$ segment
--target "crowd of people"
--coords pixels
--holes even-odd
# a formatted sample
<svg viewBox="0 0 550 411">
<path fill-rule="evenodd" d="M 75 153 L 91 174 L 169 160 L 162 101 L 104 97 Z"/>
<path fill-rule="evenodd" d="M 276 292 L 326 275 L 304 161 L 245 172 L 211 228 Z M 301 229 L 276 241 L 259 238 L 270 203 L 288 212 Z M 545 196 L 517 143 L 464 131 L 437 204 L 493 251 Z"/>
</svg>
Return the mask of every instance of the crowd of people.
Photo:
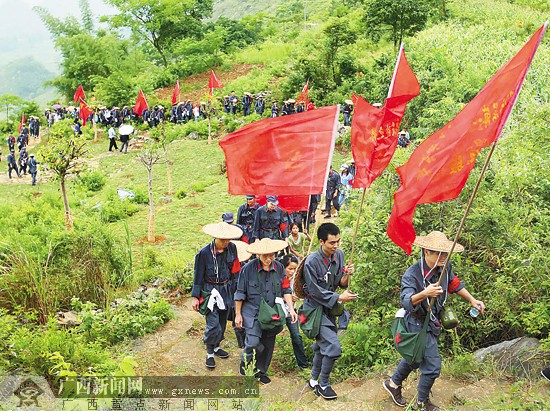
<svg viewBox="0 0 550 411">
<path fill-rule="evenodd" d="M 8 176 L 10 180 L 14 171 L 18 178 L 28 173 L 32 176 L 32 185 L 36 184 L 37 169 L 38 161 L 34 158 L 34 154 L 28 154 L 27 147 L 29 143 L 29 137 L 38 138 L 39 128 L 38 118 L 30 117 L 30 126 L 28 129 L 25 123 L 22 124 L 17 138 L 10 131 L 7 140 L 8 154 L 6 159 L 8 167 Z"/>
</svg>

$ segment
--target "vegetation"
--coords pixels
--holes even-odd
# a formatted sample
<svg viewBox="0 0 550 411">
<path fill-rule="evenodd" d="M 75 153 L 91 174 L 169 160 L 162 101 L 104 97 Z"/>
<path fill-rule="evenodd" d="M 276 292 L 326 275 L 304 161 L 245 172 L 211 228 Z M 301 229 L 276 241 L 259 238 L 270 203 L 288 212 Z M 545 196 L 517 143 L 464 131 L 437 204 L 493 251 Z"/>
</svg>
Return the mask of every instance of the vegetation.
<svg viewBox="0 0 550 411">
<path fill-rule="evenodd" d="M 231 70 L 233 64 L 262 65 L 224 85 L 239 92 L 267 90 L 275 100 L 297 95 L 308 79 L 312 97 L 317 105 L 340 103 L 354 93 L 361 93 L 371 102 L 384 101 L 395 62 L 395 47 L 403 38 L 409 61 L 421 84 L 421 95 L 410 103 L 405 120 L 414 144 L 397 152 L 391 164 L 369 191 L 358 231 L 352 287 L 362 298 L 348 306 L 354 319 L 342 341 L 344 355 L 337 363 L 336 377 L 358 376 L 393 364 L 398 358 L 390 343 L 389 326 L 398 306 L 399 281 L 404 269 L 418 258 L 404 255 L 384 233 L 394 193 L 400 184 L 394 169 L 408 159 L 415 145 L 451 119 L 542 24 L 549 10 L 547 2 L 467 0 L 463 2 L 427 1 L 420 2 L 398 1 L 383 10 L 417 7 L 406 15 L 415 21 L 399 21 L 390 14 L 367 13 L 368 8 L 386 3 L 354 0 L 343 2 L 312 2 L 304 30 L 302 1 L 285 1 L 273 15 L 262 13 L 236 21 L 225 18 L 198 25 L 196 33 L 176 33 L 158 49 L 146 42 L 131 42 L 113 28 L 97 31 L 89 21 L 90 11 L 83 7 L 83 19 L 60 21 L 42 12 L 64 58 L 62 76 L 54 82 L 67 99 L 81 82 L 102 104 L 130 104 L 140 86 L 148 93 L 157 87 L 171 85 L 177 79 L 219 65 L 218 75 Z M 47 182 L 36 189 L 22 185 L 15 193 L 12 186 L 0 186 L 0 235 L 3 241 L 0 305 L 6 311 L 0 326 L 0 335 L 9 336 L 17 327 L 17 337 L 29 347 L 15 364 L 48 374 L 61 359 L 80 370 L 89 365 L 112 372 L 116 367 L 103 353 L 125 340 L 151 331 L 169 317 L 167 304 L 156 295 L 146 304 L 135 294 L 115 312 L 109 309 L 111 302 L 134 291 L 138 284 L 163 277 L 170 286 L 188 290 L 192 274 L 189 264 L 197 250 L 209 240 L 199 229 L 207 222 L 218 221 L 224 211 L 235 211 L 244 199 L 228 196 L 221 149 L 204 141 L 210 136 L 207 120 L 148 131 L 150 137 L 165 140 L 171 176 L 158 172 L 152 187 L 136 154 L 98 156 L 108 148 L 104 138 L 94 145 L 85 130 L 86 147 L 96 159 L 95 170 L 67 180 L 67 201 L 76 220 L 73 232 L 63 231 L 62 202 L 56 186 Z M 449 373 L 462 377 L 483 371 L 471 360 L 470 351 L 519 336 L 537 337 L 548 347 L 550 293 L 548 252 L 550 244 L 550 198 L 548 142 L 550 55 L 546 38 L 540 46 L 512 116 L 502 135 L 460 240 L 467 252 L 454 257 L 456 273 L 489 308 L 475 323 L 466 316 L 466 303 L 450 296 L 450 302 L 462 321 L 458 329 L 441 337 L 442 352 L 455 363 L 447 365 Z M 479 170 L 475 170 L 458 200 L 418 207 L 414 224 L 419 235 L 435 229 L 454 235 Z M 211 122 L 214 138 L 260 118 L 254 115 L 244 118 L 222 115 L 216 98 L 211 104 L 219 110 Z M 82 320 L 77 332 L 54 329 L 50 320 L 57 310 L 75 308 Z M 360 195 L 353 192 L 349 211 L 341 214 L 345 251 L 349 251 Z M 287 373 L 293 366 L 289 337 L 280 338 L 274 366 Z M 149 204 L 155 207 L 155 231 L 166 238 L 159 243 L 138 242 L 147 229 Z M 50 132 L 48 146 L 58 138 L 73 141 L 69 124 L 62 123 Z M 349 158 L 349 138 L 343 137 L 333 163 Z M 120 200 L 115 192 L 120 187 L 137 193 L 132 201 Z M 23 103 L 6 98 L 9 111 L 20 115 Z M 520 395 L 502 399 L 503 410 L 519 398 L 529 407 L 529 400 Z M 159 197 L 168 192 L 176 193 L 172 202 L 160 204 Z M 39 363 L 44 350 L 54 357 L 51 363 Z M 9 354 L 2 354 L 3 367 L 11 368 Z M 51 165 L 54 159 L 40 153 L 38 159 Z M 103 41 L 109 50 L 95 49 Z M 135 0 L 127 5 L 146 4 Z"/>
</svg>

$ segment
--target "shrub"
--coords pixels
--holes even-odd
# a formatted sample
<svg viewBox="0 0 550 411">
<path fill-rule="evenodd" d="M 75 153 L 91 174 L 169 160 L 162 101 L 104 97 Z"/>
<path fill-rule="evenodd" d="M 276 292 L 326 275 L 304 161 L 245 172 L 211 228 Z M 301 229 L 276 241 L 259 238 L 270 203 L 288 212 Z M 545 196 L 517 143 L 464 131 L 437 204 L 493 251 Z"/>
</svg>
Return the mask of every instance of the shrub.
<svg viewBox="0 0 550 411">
<path fill-rule="evenodd" d="M 97 192 L 101 190 L 104 186 L 106 182 L 106 178 L 105 175 L 97 171 L 90 171 L 85 173 L 81 173 L 78 177 L 78 183 L 84 188 L 89 191 Z"/>
</svg>

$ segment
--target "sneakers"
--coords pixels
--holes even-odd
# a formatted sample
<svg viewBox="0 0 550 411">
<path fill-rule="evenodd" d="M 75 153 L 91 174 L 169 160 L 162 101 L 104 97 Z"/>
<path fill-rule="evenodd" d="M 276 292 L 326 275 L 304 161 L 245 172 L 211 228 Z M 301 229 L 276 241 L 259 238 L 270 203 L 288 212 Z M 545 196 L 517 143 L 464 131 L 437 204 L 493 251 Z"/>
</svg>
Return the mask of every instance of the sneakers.
<svg viewBox="0 0 550 411">
<path fill-rule="evenodd" d="M 541 375 L 546 379 L 549 381 L 550 381 L 550 366 L 541 371 Z"/>
<path fill-rule="evenodd" d="M 387 380 L 383 382 L 383 386 L 385 389 L 391 396 L 395 404 L 401 407 L 405 407 L 407 405 L 408 401 L 403 397 L 401 392 L 402 388 L 400 385 L 398 388 L 393 388 L 390 384 L 390 379 Z"/>
<path fill-rule="evenodd" d="M 428 399 L 422 402 L 417 402 L 415 410 L 422 411 L 436 411 L 440 409 L 440 408 L 435 405 Z"/>
<path fill-rule="evenodd" d="M 325 399 L 328 400 L 333 400 L 337 398 L 337 395 L 330 385 L 323 389 L 320 385 L 317 385 L 317 395 L 319 395 Z"/>
<path fill-rule="evenodd" d="M 206 360 L 205 364 L 207 368 L 215 368 L 216 364 L 215 363 L 214 357 L 207 357 Z"/>
<path fill-rule="evenodd" d="M 264 374 L 260 374 L 258 377 L 259 382 L 264 385 L 270 384 L 271 380 L 268 376 Z"/>
<path fill-rule="evenodd" d="M 220 358 L 224 359 L 229 357 L 229 353 L 224 350 L 220 348 L 218 348 L 218 349 L 214 351 L 214 355 Z"/>
</svg>

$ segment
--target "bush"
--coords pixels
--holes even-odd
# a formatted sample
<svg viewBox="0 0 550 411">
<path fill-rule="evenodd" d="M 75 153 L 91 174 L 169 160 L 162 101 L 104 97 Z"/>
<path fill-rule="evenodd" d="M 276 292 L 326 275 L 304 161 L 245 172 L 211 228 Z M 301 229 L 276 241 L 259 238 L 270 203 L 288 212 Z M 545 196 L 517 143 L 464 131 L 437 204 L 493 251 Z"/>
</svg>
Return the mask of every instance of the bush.
<svg viewBox="0 0 550 411">
<path fill-rule="evenodd" d="M 98 192 L 103 188 L 106 183 L 106 179 L 105 175 L 97 171 L 88 171 L 90 172 L 83 173 L 78 176 L 78 183 L 84 188 L 89 191 Z"/>
</svg>

